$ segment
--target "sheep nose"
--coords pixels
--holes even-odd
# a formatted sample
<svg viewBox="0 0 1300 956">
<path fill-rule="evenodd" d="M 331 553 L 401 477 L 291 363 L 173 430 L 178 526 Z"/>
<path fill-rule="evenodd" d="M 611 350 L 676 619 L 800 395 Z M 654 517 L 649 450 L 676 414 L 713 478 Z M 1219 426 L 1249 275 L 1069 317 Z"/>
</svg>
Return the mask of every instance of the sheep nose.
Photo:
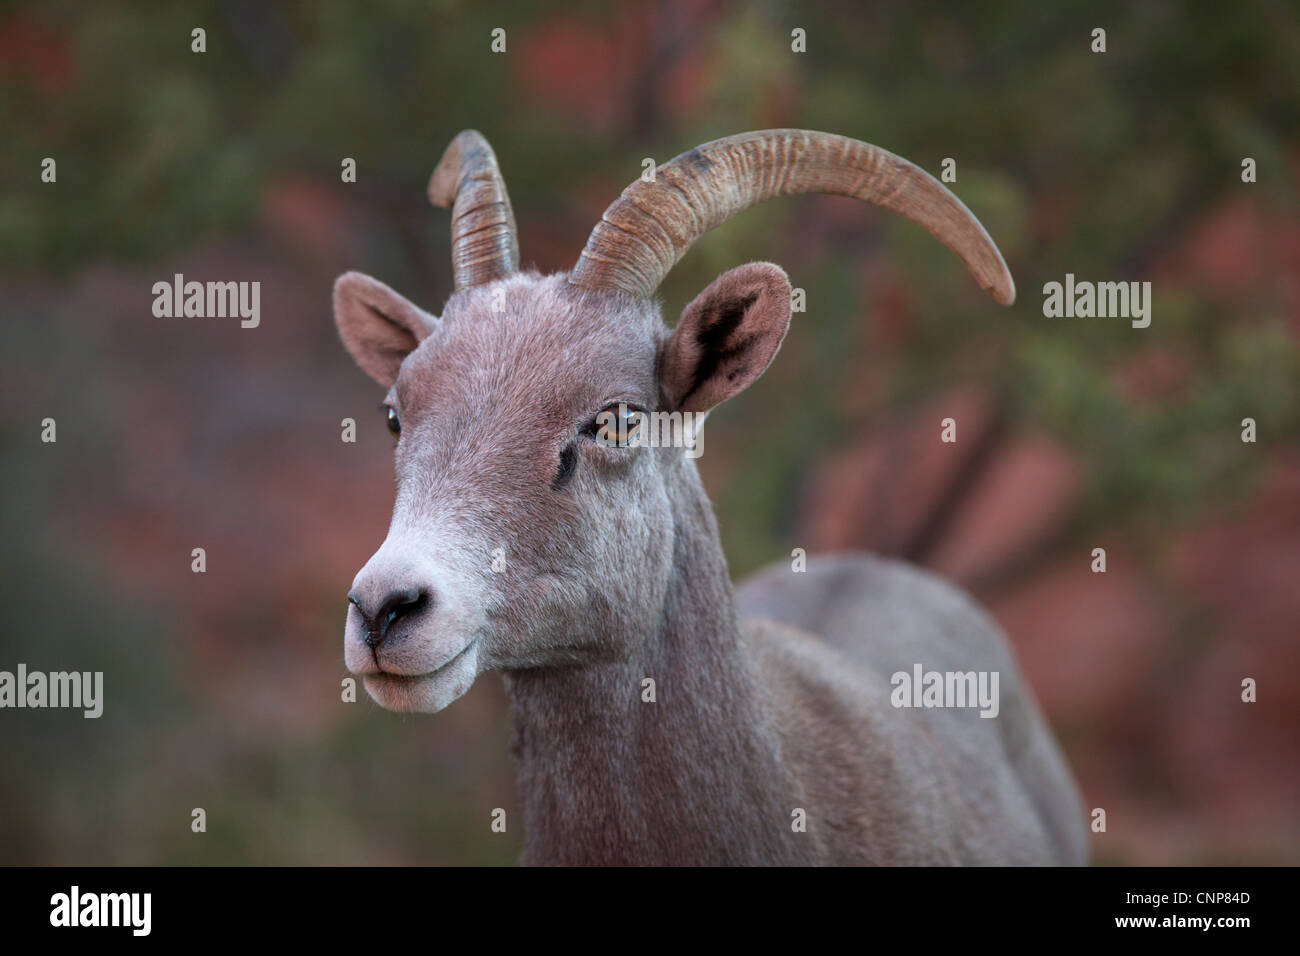
<svg viewBox="0 0 1300 956">
<path fill-rule="evenodd" d="M 376 648 L 383 642 L 394 624 L 424 607 L 429 598 L 429 591 L 418 587 L 391 590 L 373 612 L 367 608 L 362 598 L 355 591 L 348 593 L 348 600 L 356 606 L 363 619 L 363 639 L 369 647 Z"/>
</svg>

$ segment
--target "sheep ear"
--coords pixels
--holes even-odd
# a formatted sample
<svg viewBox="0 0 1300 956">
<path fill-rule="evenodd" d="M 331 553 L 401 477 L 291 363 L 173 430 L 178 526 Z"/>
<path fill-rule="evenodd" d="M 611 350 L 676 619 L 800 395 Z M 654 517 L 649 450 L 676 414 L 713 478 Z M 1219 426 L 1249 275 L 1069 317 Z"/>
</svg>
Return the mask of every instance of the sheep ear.
<svg viewBox="0 0 1300 956">
<path fill-rule="evenodd" d="M 718 277 L 685 308 L 679 322 L 660 350 L 661 388 L 669 411 L 705 412 L 740 391 L 757 379 L 772 361 L 786 333 L 791 316 L 791 286 L 784 270 L 773 264 L 759 262 L 737 267 Z"/>
<path fill-rule="evenodd" d="M 361 273 L 349 272 L 339 277 L 334 286 L 333 297 L 335 319 L 343 344 L 360 368 L 386 388 L 395 383 L 402 360 L 436 327 L 437 319 L 415 305 L 382 282 Z"/>
</svg>

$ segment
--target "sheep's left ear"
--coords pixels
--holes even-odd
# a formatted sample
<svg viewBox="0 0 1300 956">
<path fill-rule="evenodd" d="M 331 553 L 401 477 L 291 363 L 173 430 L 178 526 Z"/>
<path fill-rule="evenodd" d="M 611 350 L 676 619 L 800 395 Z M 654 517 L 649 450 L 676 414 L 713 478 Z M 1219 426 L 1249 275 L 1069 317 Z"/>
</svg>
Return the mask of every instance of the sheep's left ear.
<svg viewBox="0 0 1300 956">
<path fill-rule="evenodd" d="M 685 308 L 680 320 L 660 350 L 660 385 L 669 411 L 705 412 L 748 386 L 760 376 L 774 358 L 788 329 L 791 316 L 791 287 L 785 271 L 774 264 L 762 262 L 743 265 L 720 275 Z"/>
<path fill-rule="evenodd" d="M 365 372 L 386 388 L 395 383 L 402 360 L 436 327 L 437 319 L 415 305 L 382 282 L 361 273 L 350 272 L 338 277 L 333 292 L 335 320 L 344 345 L 357 363 Z"/>
</svg>

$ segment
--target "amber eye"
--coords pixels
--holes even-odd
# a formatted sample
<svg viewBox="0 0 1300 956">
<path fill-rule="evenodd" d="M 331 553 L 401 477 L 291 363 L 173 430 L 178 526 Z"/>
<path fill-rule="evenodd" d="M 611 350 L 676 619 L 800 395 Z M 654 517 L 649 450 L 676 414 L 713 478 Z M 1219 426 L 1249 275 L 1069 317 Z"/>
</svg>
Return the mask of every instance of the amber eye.
<svg viewBox="0 0 1300 956">
<path fill-rule="evenodd" d="M 633 447 L 637 441 L 644 414 L 643 410 L 623 403 L 609 406 L 597 414 L 590 428 L 590 433 L 599 444 L 616 447 Z"/>
<path fill-rule="evenodd" d="M 401 428 L 400 422 L 396 411 L 391 407 L 387 407 L 386 414 L 386 421 L 388 429 L 395 439 L 400 436 Z"/>
</svg>

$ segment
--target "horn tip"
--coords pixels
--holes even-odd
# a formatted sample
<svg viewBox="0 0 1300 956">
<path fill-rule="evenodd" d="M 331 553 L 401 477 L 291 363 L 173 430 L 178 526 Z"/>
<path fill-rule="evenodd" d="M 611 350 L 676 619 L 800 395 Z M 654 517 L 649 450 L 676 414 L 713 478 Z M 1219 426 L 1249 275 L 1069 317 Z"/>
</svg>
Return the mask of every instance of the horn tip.
<svg viewBox="0 0 1300 956">
<path fill-rule="evenodd" d="M 427 194 L 430 201 L 434 206 L 441 208 L 449 208 L 454 200 L 456 192 L 457 163 L 447 163 L 445 154 L 443 159 L 437 166 L 431 176 L 427 188 Z"/>
<path fill-rule="evenodd" d="M 461 162 L 461 149 L 463 144 L 482 139 L 482 134 L 472 129 L 465 129 L 453 137 L 445 149 L 430 178 L 427 189 L 428 198 L 433 205 L 442 208 L 450 208 L 456 196 Z"/>
<path fill-rule="evenodd" d="M 1016 300 L 1016 290 L 1014 282 L 1009 272 L 1005 272 L 989 290 L 995 301 L 1002 306 L 1011 306 Z"/>
</svg>

